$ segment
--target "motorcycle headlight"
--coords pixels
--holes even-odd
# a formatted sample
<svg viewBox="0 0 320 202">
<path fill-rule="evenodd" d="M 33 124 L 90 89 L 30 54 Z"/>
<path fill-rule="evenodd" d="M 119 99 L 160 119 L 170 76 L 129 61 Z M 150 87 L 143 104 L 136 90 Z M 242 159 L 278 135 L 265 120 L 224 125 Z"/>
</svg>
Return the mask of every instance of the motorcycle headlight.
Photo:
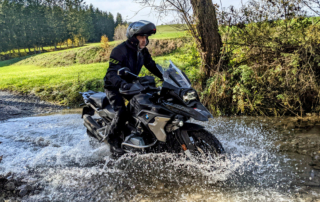
<svg viewBox="0 0 320 202">
<path fill-rule="evenodd" d="M 187 92 L 186 92 L 184 96 L 183 94 L 183 100 L 184 102 L 188 102 L 192 100 L 196 100 L 197 98 L 197 96 L 196 91 L 192 90 Z"/>
</svg>

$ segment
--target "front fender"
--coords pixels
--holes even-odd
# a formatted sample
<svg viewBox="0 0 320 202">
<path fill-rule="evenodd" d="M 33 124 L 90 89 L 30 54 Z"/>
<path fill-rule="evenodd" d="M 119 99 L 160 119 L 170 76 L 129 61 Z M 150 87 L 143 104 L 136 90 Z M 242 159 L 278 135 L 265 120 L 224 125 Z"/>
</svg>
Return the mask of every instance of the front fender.
<svg viewBox="0 0 320 202">
<path fill-rule="evenodd" d="M 186 122 L 180 129 L 180 130 L 193 131 L 198 131 L 205 128 L 206 127 L 197 124 L 191 123 Z"/>
</svg>

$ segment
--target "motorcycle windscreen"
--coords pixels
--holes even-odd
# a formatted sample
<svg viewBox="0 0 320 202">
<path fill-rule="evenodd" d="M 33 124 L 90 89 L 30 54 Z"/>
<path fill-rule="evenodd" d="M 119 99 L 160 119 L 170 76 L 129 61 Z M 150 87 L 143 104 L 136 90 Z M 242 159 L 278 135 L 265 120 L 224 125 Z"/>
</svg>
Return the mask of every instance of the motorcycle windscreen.
<svg viewBox="0 0 320 202">
<path fill-rule="evenodd" d="M 162 71 L 164 81 L 171 84 L 172 85 L 179 88 L 191 88 L 191 84 L 189 81 L 178 67 L 175 66 L 171 60 L 170 61 L 170 65 L 167 67 L 162 67 L 158 65 L 157 66 L 160 71 L 161 73 Z"/>
</svg>

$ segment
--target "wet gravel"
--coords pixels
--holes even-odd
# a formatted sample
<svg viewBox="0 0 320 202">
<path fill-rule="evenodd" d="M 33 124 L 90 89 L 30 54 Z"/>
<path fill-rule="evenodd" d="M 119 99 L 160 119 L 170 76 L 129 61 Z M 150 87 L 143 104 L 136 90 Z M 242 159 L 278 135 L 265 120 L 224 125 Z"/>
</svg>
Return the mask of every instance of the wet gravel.
<svg viewBox="0 0 320 202">
<path fill-rule="evenodd" d="M 38 114 L 42 114 L 56 112 L 66 108 L 66 107 L 61 106 L 46 102 L 39 99 L 38 97 L 30 95 L 25 96 L 25 95 L 14 94 L 14 93 L 4 91 L 0 91 L 0 121 L 3 121 L 12 118 L 26 117 Z"/>
</svg>

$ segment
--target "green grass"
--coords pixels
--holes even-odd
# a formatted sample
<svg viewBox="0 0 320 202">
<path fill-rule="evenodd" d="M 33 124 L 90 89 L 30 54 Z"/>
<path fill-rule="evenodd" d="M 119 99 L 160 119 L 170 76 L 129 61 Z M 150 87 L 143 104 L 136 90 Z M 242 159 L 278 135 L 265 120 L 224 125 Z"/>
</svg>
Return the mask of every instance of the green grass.
<svg viewBox="0 0 320 202">
<path fill-rule="evenodd" d="M 180 28 L 182 28 L 181 25 L 174 24 L 172 25 L 163 25 L 157 26 L 157 33 L 170 32 L 181 32 L 185 31 Z"/>
<path fill-rule="evenodd" d="M 161 26 L 157 26 L 157 32 L 156 34 L 151 36 L 150 39 L 160 39 L 177 38 L 186 36 L 186 33 L 180 28 L 179 30 L 178 27 L 175 25 L 159 25 Z"/>
<path fill-rule="evenodd" d="M 183 37 L 187 36 L 185 32 L 169 32 L 165 33 L 167 32 L 160 33 L 162 32 L 158 33 L 158 31 L 155 35 L 148 37 L 151 39 L 167 39 L 176 38 Z"/>
<path fill-rule="evenodd" d="M 80 103 L 82 98 L 78 92 L 83 91 L 92 90 L 103 91 L 103 78 L 106 73 L 109 64 L 108 62 L 100 63 L 67 66 L 63 67 L 56 67 L 46 68 L 34 65 L 15 65 L 4 66 L 8 62 L 3 60 L 0 64 L 0 76 L 1 74 L 0 87 L 1 90 L 8 90 L 26 94 L 32 93 L 44 100 L 64 105 L 73 106 Z M 157 63 L 163 64 L 170 59 L 177 63 L 179 65 L 184 65 L 180 62 L 179 64 L 177 56 L 180 54 L 173 53 L 166 56 L 162 56 L 154 58 Z M 144 67 L 141 75 L 151 74 Z"/>
<path fill-rule="evenodd" d="M 16 63 L 20 61 L 28 58 L 32 56 L 26 56 L 24 57 L 16 58 L 8 60 L 2 61 L 0 61 L 0 68 L 3 67 L 11 65 Z"/>
<path fill-rule="evenodd" d="M 13 65 L 0 68 L 0 76 L 1 74 L 0 87 L 1 90 L 8 90 L 27 94 L 32 93 L 40 97 L 41 99 L 65 105 L 75 105 L 80 98 L 77 92 L 91 89 L 94 90 L 100 89 L 103 85 L 102 79 L 105 74 L 108 67 L 108 63 L 95 63 L 97 64 L 76 65 L 65 67 L 47 68 L 31 65 Z"/>
</svg>

